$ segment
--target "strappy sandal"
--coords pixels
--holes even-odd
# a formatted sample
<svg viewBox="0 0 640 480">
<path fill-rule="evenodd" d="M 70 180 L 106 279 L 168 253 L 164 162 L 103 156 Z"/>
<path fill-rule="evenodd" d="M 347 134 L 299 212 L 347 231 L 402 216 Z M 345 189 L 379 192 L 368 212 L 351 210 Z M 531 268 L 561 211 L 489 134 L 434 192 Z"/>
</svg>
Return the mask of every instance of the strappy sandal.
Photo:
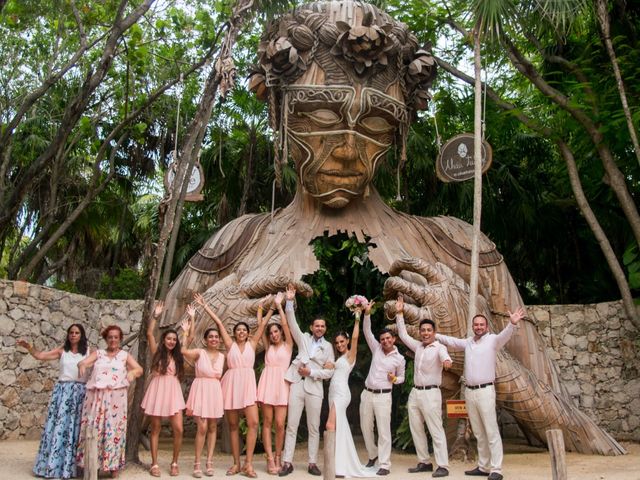
<svg viewBox="0 0 640 480">
<path fill-rule="evenodd" d="M 175 463 L 171 463 L 170 468 L 170 476 L 177 476 L 179 475 L 179 471 L 178 464 L 174 462 Z"/>
<path fill-rule="evenodd" d="M 277 469 L 280 470 L 282 466 L 281 457 L 281 455 L 276 454 L 275 457 L 275 464 Z"/>
<path fill-rule="evenodd" d="M 228 476 L 232 476 L 237 474 L 240 473 L 240 468 L 237 464 L 233 464 L 226 472 L 227 477 Z"/>
<path fill-rule="evenodd" d="M 245 464 L 241 472 L 241 475 L 251 478 L 257 478 L 257 474 L 253 468 L 251 464 Z"/>
<path fill-rule="evenodd" d="M 194 466 L 192 476 L 195 478 L 200 478 L 202 477 L 201 462 L 194 462 Z"/>
<path fill-rule="evenodd" d="M 267 471 L 270 475 L 274 475 L 278 474 L 279 469 L 277 467 L 273 456 L 268 456 L 268 454 L 266 458 L 267 460 Z"/>
<path fill-rule="evenodd" d="M 159 477 L 161 476 L 161 472 L 158 464 L 154 464 L 150 467 L 149 474 L 154 477 Z"/>
<path fill-rule="evenodd" d="M 205 475 L 210 477 L 214 475 L 213 460 L 207 460 L 206 465 Z"/>
</svg>

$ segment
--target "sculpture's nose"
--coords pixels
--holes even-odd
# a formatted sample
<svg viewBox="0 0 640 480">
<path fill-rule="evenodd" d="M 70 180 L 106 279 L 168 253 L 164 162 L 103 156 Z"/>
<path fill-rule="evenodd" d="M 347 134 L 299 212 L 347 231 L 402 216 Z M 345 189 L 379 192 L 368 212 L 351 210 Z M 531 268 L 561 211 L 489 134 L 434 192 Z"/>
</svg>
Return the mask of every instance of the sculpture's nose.
<svg viewBox="0 0 640 480">
<path fill-rule="evenodd" d="M 352 161 L 357 158 L 357 151 L 355 141 L 355 135 L 351 133 L 344 134 L 344 139 L 343 143 L 334 149 L 333 154 L 335 158 L 347 162 Z"/>
</svg>

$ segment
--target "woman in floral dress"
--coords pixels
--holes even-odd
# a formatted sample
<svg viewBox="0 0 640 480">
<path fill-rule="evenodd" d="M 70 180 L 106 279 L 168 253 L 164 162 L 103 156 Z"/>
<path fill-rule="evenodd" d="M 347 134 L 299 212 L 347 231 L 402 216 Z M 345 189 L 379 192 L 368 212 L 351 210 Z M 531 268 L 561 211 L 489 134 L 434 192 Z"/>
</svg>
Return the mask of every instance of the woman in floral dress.
<svg viewBox="0 0 640 480">
<path fill-rule="evenodd" d="M 78 363 L 80 377 L 84 376 L 87 369 L 93 366 L 93 371 L 87 384 L 81 424 L 80 440 L 77 457 L 78 467 L 84 468 L 86 459 L 85 451 L 88 441 L 94 439 L 97 443 L 97 456 L 98 470 L 111 473 L 112 478 L 116 478 L 120 469 L 125 466 L 125 455 L 127 416 L 127 392 L 130 382 L 142 375 L 143 369 L 129 353 L 121 349 L 123 333 L 119 326 L 111 325 L 102 332 L 108 348 L 95 351 L 84 360 Z"/>
</svg>

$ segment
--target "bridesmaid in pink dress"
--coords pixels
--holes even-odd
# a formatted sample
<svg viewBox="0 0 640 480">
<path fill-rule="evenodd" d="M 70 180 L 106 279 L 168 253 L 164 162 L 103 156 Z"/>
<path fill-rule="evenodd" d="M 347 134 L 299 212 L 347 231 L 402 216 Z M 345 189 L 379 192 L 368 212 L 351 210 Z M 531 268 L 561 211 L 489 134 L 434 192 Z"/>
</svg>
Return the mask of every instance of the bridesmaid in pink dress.
<svg viewBox="0 0 640 480">
<path fill-rule="evenodd" d="M 283 294 L 279 292 L 264 321 L 267 326 L 266 331 L 263 337 L 263 344 L 265 348 L 265 367 L 258 382 L 257 400 L 260 405 L 263 417 L 262 434 L 263 444 L 267 458 L 267 473 L 274 475 L 278 473 L 281 467 L 281 454 L 284 442 L 285 432 L 285 424 L 289 393 L 289 383 L 283 379 L 290 363 L 293 349 L 293 340 L 289 330 L 286 316 L 282 308 Z M 280 323 L 267 323 L 275 308 L 278 309 Z M 275 418 L 275 461 L 272 449 L 272 425 Z M 261 311 L 258 316 L 260 322 Z"/>
<path fill-rule="evenodd" d="M 252 464 L 257 435 L 259 416 L 258 408 L 256 404 L 256 382 L 254 368 L 256 346 L 263 333 L 265 326 L 265 322 L 259 322 L 254 337 L 249 337 L 249 325 L 244 322 L 237 322 L 233 330 L 234 339 L 228 334 L 222 322 L 206 303 L 200 295 L 196 300 L 216 323 L 221 334 L 227 353 L 227 363 L 228 369 L 222 379 L 222 388 L 225 414 L 229 425 L 231 446 L 234 463 L 226 472 L 227 476 L 239 473 L 251 478 L 258 477 Z M 246 456 L 244 466 L 240 469 L 240 450 L 239 421 L 241 412 L 245 415 L 247 425 L 246 448 Z M 267 296 L 261 306 L 272 303 L 272 296 Z"/>
<path fill-rule="evenodd" d="M 205 473 L 208 477 L 214 475 L 213 461 L 217 432 L 217 422 L 223 415 L 223 399 L 220 379 L 222 375 L 224 363 L 224 354 L 218 350 L 220 342 L 220 334 L 216 328 L 207 328 L 204 334 L 205 349 L 182 349 L 184 357 L 191 361 L 195 362 L 195 378 L 191 386 L 187 402 L 187 415 L 193 416 L 197 426 L 197 431 L 195 439 L 195 457 L 193 477 L 202 478 L 201 458 L 206 436 L 207 444 L 207 456 Z M 183 332 L 183 345 L 189 345 L 193 339 L 195 328 L 195 307 L 188 305 L 187 312 L 189 319 L 185 319 L 182 324 Z M 195 300 L 199 301 L 200 294 L 195 294 Z"/>
<path fill-rule="evenodd" d="M 154 332 L 157 318 L 162 314 L 164 302 L 157 302 L 152 317 L 149 322 L 146 334 L 150 351 L 153 356 L 151 368 L 152 376 L 141 405 L 145 413 L 150 419 L 151 428 L 150 435 L 150 446 L 152 461 L 150 472 L 152 476 L 159 477 L 161 473 L 158 463 L 158 447 L 162 417 L 168 417 L 173 431 L 173 455 L 170 467 L 170 475 L 175 476 L 179 475 L 178 461 L 183 435 L 183 419 L 182 414 L 185 404 L 180 383 L 184 370 L 184 363 L 177 331 L 170 328 L 162 333 L 159 344 L 155 341 Z"/>
</svg>

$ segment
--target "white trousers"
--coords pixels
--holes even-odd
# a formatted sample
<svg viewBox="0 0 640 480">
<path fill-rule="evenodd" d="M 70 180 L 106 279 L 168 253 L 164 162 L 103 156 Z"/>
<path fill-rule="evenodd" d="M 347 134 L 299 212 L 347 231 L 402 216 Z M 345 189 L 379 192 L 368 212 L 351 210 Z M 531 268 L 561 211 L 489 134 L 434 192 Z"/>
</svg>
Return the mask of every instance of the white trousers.
<svg viewBox="0 0 640 480">
<path fill-rule="evenodd" d="M 425 390 L 418 390 L 413 388 L 410 393 L 408 400 L 408 415 L 410 428 L 419 463 L 429 463 L 429 456 L 427 438 L 424 426 L 425 422 L 433 441 L 434 455 L 437 466 L 448 468 L 448 454 L 446 436 L 443 428 L 442 417 L 442 398 L 440 389 L 436 388 Z"/>
<path fill-rule="evenodd" d="M 304 386 L 304 382 L 300 381 L 291 385 L 289 396 L 287 423 L 284 448 L 282 461 L 292 463 L 294 454 L 298 428 L 303 409 L 306 410 L 306 414 L 308 433 L 308 463 L 317 463 L 317 459 L 319 447 L 319 428 L 322 404 L 323 397 L 311 395 L 305 392 Z"/>
<path fill-rule="evenodd" d="M 478 451 L 478 465 L 481 470 L 485 472 L 494 472 L 501 473 L 503 457 L 503 448 L 497 421 L 496 408 L 496 395 L 494 386 L 489 386 L 484 388 L 474 389 L 465 388 L 465 394 L 466 406 L 469 419 L 473 432 L 477 439 Z"/>
<path fill-rule="evenodd" d="M 379 468 L 390 469 L 391 464 L 390 460 L 392 441 L 390 424 L 391 418 L 392 397 L 390 393 L 373 393 L 363 389 L 361 394 L 360 413 L 360 424 L 369 460 L 378 457 L 378 464 Z M 374 420 L 378 434 L 378 443 L 375 442 L 374 429 Z"/>
</svg>

